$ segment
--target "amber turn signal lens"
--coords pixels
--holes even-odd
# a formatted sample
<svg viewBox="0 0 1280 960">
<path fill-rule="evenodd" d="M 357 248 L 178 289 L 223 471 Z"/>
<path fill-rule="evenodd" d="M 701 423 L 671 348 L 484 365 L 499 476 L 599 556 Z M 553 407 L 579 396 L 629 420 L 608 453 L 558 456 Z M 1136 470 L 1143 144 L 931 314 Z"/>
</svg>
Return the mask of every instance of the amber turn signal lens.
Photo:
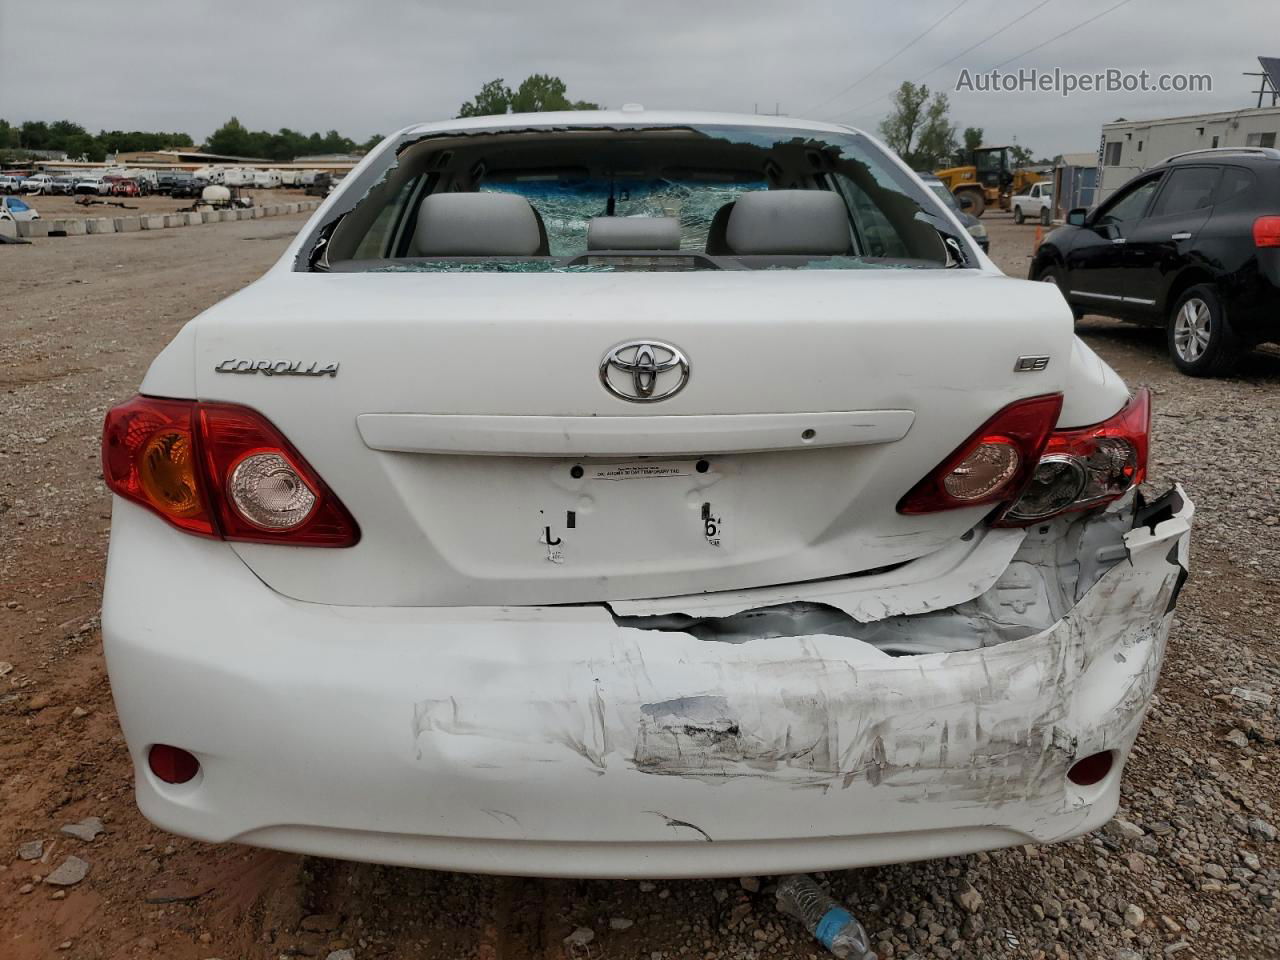
<svg viewBox="0 0 1280 960">
<path fill-rule="evenodd" d="M 153 435 L 147 442 L 138 461 L 138 480 L 143 491 L 161 512 L 177 517 L 191 517 L 199 513 L 202 508 L 195 468 L 191 433 L 175 430 L 163 430 Z"/>
</svg>

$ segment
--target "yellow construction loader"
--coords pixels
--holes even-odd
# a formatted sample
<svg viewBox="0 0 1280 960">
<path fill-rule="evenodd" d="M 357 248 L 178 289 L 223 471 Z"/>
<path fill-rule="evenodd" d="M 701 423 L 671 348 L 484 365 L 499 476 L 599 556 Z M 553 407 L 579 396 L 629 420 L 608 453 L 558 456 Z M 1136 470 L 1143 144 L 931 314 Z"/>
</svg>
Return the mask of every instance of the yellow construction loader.
<svg viewBox="0 0 1280 960">
<path fill-rule="evenodd" d="M 1009 146 L 980 147 L 972 151 L 970 164 L 938 170 L 934 173 L 952 192 L 961 206 L 974 216 L 981 217 L 989 206 L 997 206 L 1002 210 L 1010 210 L 1010 197 L 1023 192 L 1044 176 L 1030 170 L 1011 170 Z"/>
</svg>

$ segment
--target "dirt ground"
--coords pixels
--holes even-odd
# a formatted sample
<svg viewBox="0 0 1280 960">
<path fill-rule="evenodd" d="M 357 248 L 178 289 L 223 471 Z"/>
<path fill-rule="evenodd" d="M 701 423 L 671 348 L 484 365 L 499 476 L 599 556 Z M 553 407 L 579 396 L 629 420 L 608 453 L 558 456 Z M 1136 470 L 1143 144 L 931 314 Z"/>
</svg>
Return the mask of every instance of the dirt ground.
<svg viewBox="0 0 1280 960">
<path fill-rule="evenodd" d="M 770 878 L 649 883 L 495 878 L 379 867 L 187 841 L 151 828 L 133 806 L 131 772 L 100 654 L 99 608 L 110 504 L 100 477 L 98 439 L 104 410 L 133 394 L 149 361 L 190 316 L 256 278 L 278 255 L 303 219 L 281 217 L 181 230 L 42 240 L 27 246 L 0 246 L 0 729 L 0 959 L 169 957 L 178 960 L 288 957 L 385 958 L 794 958 L 826 955 L 773 907 Z M 1177 375 L 1165 356 L 1162 333 L 1086 317 L 1079 331 L 1133 385 L 1148 384 L 1156 394 L 1152 490 L 1181 479 L 1199 506 L 1191 580 L 1183 593 L 1155 706 L 1126 775 L 1120 823 L 1072 843 L 825 875 L 824 879 L 864 922 L 882 957 L 1280 958 L 1280 770 L 1276 707 L 1280 686 L 1280 356 L 1257 354 L 1229 381 L 1196 381 Z M 1035 230 L 989 214 L 995 256 L 1010 274 L 1024 276 Z M 88 862 L 87 877 L 65 888 L 42 881 L 71 855 Z M 90 841 L 60 829 L 94 816 L 105 830 Z M 595 936 L 583 947 L 563 939 L 583 927 Z"/>
<path fill-rule="evenodd" d="M 174 198 L 158 195 L 139 197 L 92 196 L 88 198 L 99 202 L 87 205 L 75 202 L 82 197 L 55 195 L 21 198 L 45 220 L 147 215 L 170 213 L 189 208 L 195 201 L 191 198 Z M 302 189 L 276 188 L 278 189 L 242 190 L 243 195 L 253 196 L 256 204 L 293 202 L 306 197 Z"/>
</svg>

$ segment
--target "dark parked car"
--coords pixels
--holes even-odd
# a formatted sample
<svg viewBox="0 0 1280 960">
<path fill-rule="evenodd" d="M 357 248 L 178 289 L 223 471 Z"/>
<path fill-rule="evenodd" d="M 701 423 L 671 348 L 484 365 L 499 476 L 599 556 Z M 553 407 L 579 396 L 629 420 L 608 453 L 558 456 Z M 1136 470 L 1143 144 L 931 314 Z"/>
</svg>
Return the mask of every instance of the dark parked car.
<svg viewBox="0 0 1280 960">
<path fill-rule="evenodd" d="M 174 174 L 168 187 L 169 195 L 176 198 L 193 198 L 200 197 L 205 183 L 189 175 Z"/>
<path fill-rule="evenodd" d="M 989 252 L 990 243 L 987 229 L 980 219 L 969 212 L 969 208 L 961 204 L 954 193 L 935 175 L 926 171 L 917 171 L 925 185 L 954 213 L 961 224 L 985 253 Z"/>
<path fill-rule="evenodd" d="M 1048 234 L 1033 259 L 1029 278 L 1056 283 L 1078 317 L 1088 312 L 1166 328 L 1169 353 L 1178 369 L 1195 377 L 1227 374 L 1241 355 L 1261 343 L 1280 340 L 1280 151 L 1273 148 L 1219 148 L 1176 155 L 1133 179 L 1092 213 L 1079 209 L 1069 212 L 1066 225 Z"/>
<path fill-rule="evenodd" d="M 160 195 L 171 195 L 173 186 L 175 179 L 175 174 L 167 172 L 161 172 L 157 174 L 155 192 Z"/>
</svg>

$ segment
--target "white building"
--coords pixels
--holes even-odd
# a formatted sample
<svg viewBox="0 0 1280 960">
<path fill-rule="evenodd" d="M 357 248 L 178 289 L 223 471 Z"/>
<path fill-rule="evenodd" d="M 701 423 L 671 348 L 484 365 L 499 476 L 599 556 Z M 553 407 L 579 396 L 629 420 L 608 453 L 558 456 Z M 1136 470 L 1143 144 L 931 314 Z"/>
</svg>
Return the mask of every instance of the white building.
<svg viewBox="0 0 1280 960">
<path fill-rule="evenodd" d="M 1136 121 L 1120 120 L 1103 125 L 1100 152 L 1101 186 L 1097 200 L 1102 201 L 1134 176 L 1175 154 L 1201 149 L 1225 147 L 1276 147 L 1280 128 L 1280 107 L 1263 107 L 1152 120 Z"/>
</svg>

